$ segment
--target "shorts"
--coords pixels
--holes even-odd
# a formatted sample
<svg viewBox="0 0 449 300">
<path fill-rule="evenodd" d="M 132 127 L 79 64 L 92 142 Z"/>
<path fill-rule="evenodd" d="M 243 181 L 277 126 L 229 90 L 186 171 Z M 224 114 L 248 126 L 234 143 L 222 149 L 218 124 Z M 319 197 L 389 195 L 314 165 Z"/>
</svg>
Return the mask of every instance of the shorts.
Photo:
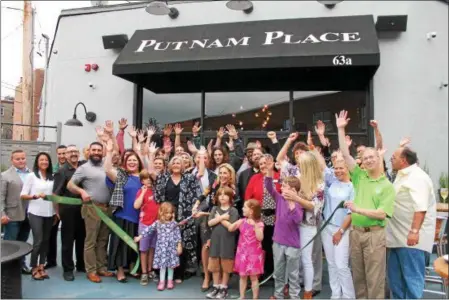
<svg viewBox="0 0 449 300">
<path fill-rule="evenodd" d="M 155 230 L 154 232 L 147 236 L 142 238 L 139 243 L 139 249 L 141 252 L 145 252 L 152 248 L 154 249 L 156 246 L 157 237 L 157 233 Z M 139 234 L 144 230 L 150 226 L 148 226 L 143 224 L 139 222 L 139 226 L 138 230 Z"/>
<path fill-rule="evenodd" d="M 208 268 L 209 272 L 215 273 L 221 271 L 225 273 L 233 273 L 234 261 L 233 259 L 228 259 L 213 257 L 215 258 L 210 257 L 208 263 Z"/>
</svg>

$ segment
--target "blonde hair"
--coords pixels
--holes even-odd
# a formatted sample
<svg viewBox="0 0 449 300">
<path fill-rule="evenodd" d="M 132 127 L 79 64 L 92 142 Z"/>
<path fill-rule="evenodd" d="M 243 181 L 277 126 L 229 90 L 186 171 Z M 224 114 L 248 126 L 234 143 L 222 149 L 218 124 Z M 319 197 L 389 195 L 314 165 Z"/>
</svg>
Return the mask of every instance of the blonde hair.
<svg viewBox="0 0 449 300">
<path fill-rule="evenodd" d="M 319 187 L 324 181 L 324 176 L 318 159 L 312 151 L 302 153 L 299 157 L 300 179 L 301 187 L 301 191 L 306 198 L 310 199 L 317 191 Z"/>
<path fill-rule="evenodd" d="M 221 168 L 225 168 L 230 172 L 231 176 L 230 180 L 229 185 L 235 186 L 236 180 L 236 176 L 234 168 L 229 164 L 228 163 L 224 163 L 219 166 L 218 170 L 219 172 Z"/>
<path fill-rule="evenodd" d="M 172 221 L 174 219 L 174 215 L 175 211 L 174 206 L 169 202 L 163 202 L 160 206 L 158 210 L 158 219 L 160 222 L 164 222 L 165 221 L 164 218 L 165 214 L 170 211 L 173 213 L 173 217 Z"/>
<path fill-rule="evenodd" d="M 173 163 L 177 160 L 179 160 L 181 167 L 181 172 L 180 172 L 181 174 L 184 173 L 185 170 L 183 162 L 182 156 L 177 155 L 172 158 L 171 159 L 168 164 L 168 170 L 171 174 L 172 170 Z"/>
</svg>

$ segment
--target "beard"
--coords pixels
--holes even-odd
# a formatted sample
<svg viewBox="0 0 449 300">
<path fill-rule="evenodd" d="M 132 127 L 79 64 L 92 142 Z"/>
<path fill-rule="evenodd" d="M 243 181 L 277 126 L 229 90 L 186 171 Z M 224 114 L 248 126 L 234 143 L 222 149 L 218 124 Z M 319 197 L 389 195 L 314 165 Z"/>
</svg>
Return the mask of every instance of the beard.
<svg viewBox="0 0 449 300">
<path fill-rule="evenodd" d="M 93 165 L 97 165 L 101 164 L 102 160 L 102 157 L 98 155 L 91 155 L 89 158 L 89 159 Z"/>
</svg>

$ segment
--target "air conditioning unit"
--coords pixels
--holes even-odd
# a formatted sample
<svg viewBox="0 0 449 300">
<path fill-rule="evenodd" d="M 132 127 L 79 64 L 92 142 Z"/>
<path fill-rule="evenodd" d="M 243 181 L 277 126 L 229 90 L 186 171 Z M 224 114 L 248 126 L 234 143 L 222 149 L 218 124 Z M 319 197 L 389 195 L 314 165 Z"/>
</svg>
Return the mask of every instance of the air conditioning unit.
<svg viewBox="0 0 449 300">
<path fill-rule="evenodd" d="M 104 6 L 108 5 L 108 2 L 110 1 L 91 1 L 92 6 Z"/>
</svg>

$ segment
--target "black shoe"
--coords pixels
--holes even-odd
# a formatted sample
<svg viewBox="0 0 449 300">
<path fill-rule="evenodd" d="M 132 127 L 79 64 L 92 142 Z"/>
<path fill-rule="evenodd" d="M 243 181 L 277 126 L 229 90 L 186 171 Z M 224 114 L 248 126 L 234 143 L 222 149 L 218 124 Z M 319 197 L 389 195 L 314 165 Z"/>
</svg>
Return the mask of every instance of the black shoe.
<svg viewBox="0 0 449 300">
<path fill-rule="evenodd" d="M 217 287 L 213 287 L 213 290 L 209 293 L 206 295 L 207 300 L 208 299 L 216 299 L 217 296 L 220 291 L 221 290 Z"/>
<path fill-rule="evenodd" d="M 55 263 L 47 263 L 44 267 L 44 269 L 50 269 L 55 267 L 58 265 Z"/>
<path fill-rule="evenodd" d="M 21 273 L 24 275 L 30 275 L 32 274 L 31 269 L 26 266 L 23 266 L 21 270 Z"/>
<path fill-rule="evenodd" d="M 63 273 L 63 277 L 65 281 L 74 281 L 75 279 L 74 274 L 73 276 L 73 272 L 68 271 L 70 272 L 65 272 Z"/>
<path fill-rule="evenodd" d="M 86 273 L 86 271 L 84 267 L 80 268 L 79 269 L 77 266 L 76 271 L 82 273 Z"/>
<path fill-rule="evenodd" d="M 313 290 L 312 293 L 312 297 L 314 297 L 318 295 L 318 293 L 319 295 L 321 291 L 319 290 Z"/>
<path fill-rule="evenodd" d="M 221 288 L 216 296 L 215 300 L 216 299 L 226 299 L 228 297 L 228 293 L 227 288 Z"/>
</svg>

